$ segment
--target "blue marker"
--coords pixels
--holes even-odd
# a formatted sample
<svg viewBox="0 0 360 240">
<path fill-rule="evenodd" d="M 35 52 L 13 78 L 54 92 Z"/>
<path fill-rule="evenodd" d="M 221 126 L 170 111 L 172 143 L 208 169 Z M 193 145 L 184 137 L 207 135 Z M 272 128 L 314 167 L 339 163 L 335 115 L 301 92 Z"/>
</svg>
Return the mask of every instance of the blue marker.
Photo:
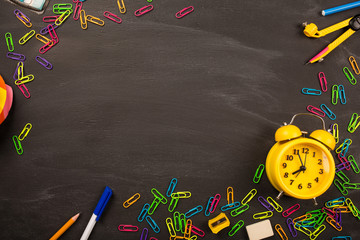
<svg viewBox="0 0 360 240">
<path fill-rule="evenodd" d="M 112 194 L 112 190 L 108 187 L 106 185 L 106 187 L 90 219 L 87 226 L 84 231 L 82 236 L 81 236 L 80 240 L 86 240 L 89 238 L 90 234 L 96 223 L 99 219 L 102 213 Z"/>
<path fill-rule="evenodd" d="M 358 7 L 360 7 L 360 1 L 356 1 L 356 2 L 351 3 L 339 6 L 324 10 L 323 9 L 321 13 L 324 17 L 325 16 L 339 12 L 347 10 Z"/>
</svg>

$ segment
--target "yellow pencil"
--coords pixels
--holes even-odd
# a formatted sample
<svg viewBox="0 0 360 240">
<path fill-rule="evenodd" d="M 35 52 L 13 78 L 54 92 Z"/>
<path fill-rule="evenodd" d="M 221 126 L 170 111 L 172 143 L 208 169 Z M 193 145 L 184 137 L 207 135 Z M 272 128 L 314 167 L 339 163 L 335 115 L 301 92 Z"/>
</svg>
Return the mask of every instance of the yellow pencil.
<svg viewBox="0 0 360 240">
<path fill-rule="evenodd" d="M 50 239 L 51 240 L 55 240 L 59 238 L 72 224 L 76 221 L 80 214 L 81 213 L 79 213 L 74 216 L 61 227 Z"/>
</svg>

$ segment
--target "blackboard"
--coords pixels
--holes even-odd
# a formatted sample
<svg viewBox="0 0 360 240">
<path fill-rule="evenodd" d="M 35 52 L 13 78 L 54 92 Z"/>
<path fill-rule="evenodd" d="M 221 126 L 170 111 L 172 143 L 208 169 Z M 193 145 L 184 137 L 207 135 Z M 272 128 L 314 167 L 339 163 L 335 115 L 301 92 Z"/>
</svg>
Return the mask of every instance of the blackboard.
<svg viewBox="0 0 360 240">
<path fill-rule="evenodd" d="M 317 23 L 320 30 L 357 14 L 355 9 L 325 17 L 320 16 L 320 10 L 333 6 L 327 1 L 318 0 L 312 1 L 203 1 L 153 1 L 154 10 L 140 17 L 134 15 L 135 10 L 149 4 L 143 0 L 125 1 L 128 13 L 120 14 L 115 0 L 89 1 L 83 3 L 86 13 L 103 19 L 106 24 L 102 27 L 89 23 L 87 30 L 82 30 L 79 21 L 74 21 L 71 16 L 57 31 L 59 43 L 42 56 L 37 50 L 44 44 L 34 38 L 22 46 L 16 42 L 29 30 L 15 16 L 13 11 L 18 8 L 28 16 L 37 32 L 48 24 L 42 23 L 42 17 L 52 15 L 52 5 L 59 2 L 51 1 L 44 14 L 40 15 L 5 1 L 0 1 L 0 59 L 0 74 L 14 90 L 14 102 L 9 116 L 0 126 L 0 209 L 1 239 L 48 239 L 72 216 L 81 211 L 80 217 L 61 239 L 76 239 L 80 237 L 105 187 L 111 187 L 114 194 L 89 239 L 140 239 L 140 233 L 144 227 L 149 228 L 149 238 L 169 239 L 165 219 L 172 216 L 165 205 L 160 205 L 152 217 L 162 230 L 156 235 L 145 222 L 139 223 L 137 217 L 143 205 L 153 201 L 152 187 L 164 194 L 172 178 L 178 178 L 177 191 L 191 191 L 191 198 L 179 201 L 177 211 L 184 212 L 198 205 L 205 205 L 209 198 L 218 193 L 222 196 L 219 207 L 226 204 L 226 188 L 232 185 L 235 199 L 239 201 L 254 187 L 259 195 L 276 197 L 277 193 L 264 174 L 259 184 L 254 184 L 252 179 L 258 165 L 265 162 L 268 151 L 274 143 L 274 132 L 285 122 L 289 122 L 294 113 L 305 112 L 308 105 L 318 106 L 323 103 L 332 108 L 337 117 L 335 121 L 325 118 L 326 124 L 339 123 L 340 141 L 350 137 L 353 141 L 349 151 L 359 163 L 360 140 L 358 132 L 351 134 L 346 130 L 352 114 L 360 110 L 359 85 L 350 85 L 341 69 L 346 66 L 351 69 L 348 60 L 351 55 L 360 60 L 358 37 L 357 32 L 326 57 L 324 62 L 304 66 L 306 62 L 344 31 L 340 30 L 320 39 L 309 39 L 302 33 L 304 21 Z M 34 74 L 35 80 L 27 85 L 32 97 L 26 100 L 14 83 L 13 76 L 17 62 L 6 57 L 7 49 L 3 35 L 7 32 L 12 32 L 16 52 L 26 55 L 25 74 Z M 303 87 L 321 89 L 316 75 L 320 72 L 325 72 L 329 85 L 344 84 L 348 103 L 331 106 L 331 91 L 324 93 L 320 96 L 310 96 L 300 93 Z M 358 220 L 350 214 L 343 214 L 343 231 L 338 232 L 328 224 L 320 239 L 330 239 L 334 236 L 349 235 L 354 239 L 359 239 Z M 202 213 L 192 217 L 194 225 L 206 232 L 204 239 L 229 239 L 226 229 L 214 236 L 207 225 L 208 220 L 220 213 L 219 209 L 208 218 Z M 231 220 L 232 225 L 242 218 L 246 225 L 257 222 L 251 215 L 265 210 L 254 198 L 247 212 Z M 19 134 L 27 122 L 34 126 L 22 143 L 24 154 L 18 156 L 11 137 Z M 301 214 L 316 208 L 311 201 L 291 199 L 285 196 L 279 202 L 285 209 L 299 202 Z M 290 239 L 306 239 L 306 235 L 299 232 L 297 238 L 292 238 L 281 215 L 276 212 L 270 220 L 273 226 L 280 222 Z M 326 201 L 342 196 L 333 185 L 318 201 L 321 207 Z M 321 128 L 321 124 L 311 119 L 298 121 L 301 129 L 310 131 Z M 133 233 L 118 232 L 118 224 L 139 225 L 140 232 Z M 141 194 L 140 200 L 128 209 L 123 208 L 123 202 L 137 192 Z M 103 18 L 103 11 L 110 11 L 122 17 L 121 25 Z M 34 60 L 39 54 L 53 64 L 53 70 L 47 70 Z M 175 13 L 188 6 L 194 6 L 194 12 L 181 19 L 175 18 Z M 358 190 L 351 190 L 347 196 L 359 207 L 360 197 Z M 248 239 L 244 226 L 233 238 Z M 360 176 L 351 171 L 347 174 L 352 182 L 360 182 Z M 335 3 L 344 4 L 349 1 L 343 0 Z M 280 239 L 276 232 L 272 239 Z"/>
</svg>

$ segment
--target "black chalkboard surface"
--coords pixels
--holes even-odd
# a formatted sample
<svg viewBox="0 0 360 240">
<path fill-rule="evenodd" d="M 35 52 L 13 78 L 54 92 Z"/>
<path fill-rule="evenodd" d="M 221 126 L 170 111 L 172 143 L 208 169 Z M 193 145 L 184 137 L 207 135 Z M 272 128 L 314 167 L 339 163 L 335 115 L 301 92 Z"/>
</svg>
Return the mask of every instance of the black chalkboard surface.
<svg viewBox="0 0 360 240">
<path fill-rule="evenodd" d="M 324 103 L 331 108 L 337 117 L 335 121 L 325 117 L 326 126 L 338 122 L 341 142 L 348 138 L 353 140 L 349 151 L 360 165 L 360 139 L 358 130 L 351 134 L 346 130 L 351 116 L 360 109 L 359 86 L 350 84 L 341 69 L 346 66 L 351 69 L 348 59 L 351 55 L 360 62 L 358 32 L 352 36 L 326 57 L 323 63 L 303 65 L 344 31 L 340 30 L 320 39 L 310 39 L 303 35 L 301 22 L 315 22 L 320 30 L 357 14 L 358 8 L 325 17 L 319 16 L 322 9 L 350 2 L 345 0 L 330 3 L 322 0 L 308 1 L 203 1 L 161 1 L 153 0 L 154 10 L 140 17 L 134 15 L 134 11 L 150 3 L 144 0 L 125 1 L 127 12 L 120 15 L 116 0 L 87 1 L 82 4 L 86 13 L 103 19 L 106 24 L 102 27 L 89 23 L 87 30 L 82 30 L 79 22 L 70 17 L 56 31 L 60 42 L 43 55 L 38 52 L 43 43 L 34 38 L 24 45 L 19 45 L 18 40 L 29 31 L 15 16 L 13 11 L 18 8 L 29 17 L 36 32 L 48 25 L 42 21 L 43 16 L 53 15 L 52 6 L 59 1 L 51 1 L 44 14 L 40 15 L 5 1 L 0 1 L 0 74 L 14 90 L 14 102 L 9 116 L 0 126 L 0 211 L 1 239 L 48 239 L 69 219 L 77 213 L 82 212 L 75 224 L 64 233 L 61 239 L 79 239 L 106 185 L 113 189 L 113 195 L 89 239 L 139 239 L 143 228 L 149 228 L 149 238 L 170 239 L 164 219 L 174 216 L 168 210 L 168 205 L 160 205 L 152 216 L 161 229 L 159 234 L 154 233 L 146 221 L 139 223 L 137 219 L 143 204 L 153 202 L 152 187 L 165 194 L 171 179 L 177 177 L 178 183 L 174 191 L 191 191 L 191 198 L 179 200 L 176 210 L 183 213 L 199 205 L 205 206 L 210 197 L 220 193 L 221 198 L 218 209 L 208 217 L 202 212 L 192 217 L 193 224 L 205 232 L 204 240 L 231 239 L 228 235 L 229 228 L 216 235 L 212 234 L 206 222 L 221 212 L 219 207 L 226 204 L 226 189 L 231 185 L 234 189 L 234 199 L 239 202 L 252 189 L 257 189 L 257 196 L 276 197 L 278 193 L 264 174 L 259 184 L 253 183 L 253 176 L 259 164 L 264 163 L 269 150 L 274 143 L 274 132 L 285 122 L 289 122 L 294 113 L 305 112 L 308 105 L 319 106 Z M 26 84 L 32 97 L 26 99 L 14 83 L 13 76 L 17 62 L 6 57 L 8 50 L 3 36 L 10 31 L 14 40 L 15 52 L 25 54 L 24 72 L 35 76 L 35 80 Z M 359 220 L 348 213 L 342 215 L 342 231 L 338 232 L 328 224 L 318 239 L 330 239 L 335 236 L 350 236 L 354 239 L 360 239 Z M 285 209 L 299 202 L 301 207 L 296 216 L 323 206 L 326 201 L 343 196 L 334 185 L 325 194 L 318 198 L 319 206 L 314 208 L 312 201 L 298 200 L 285 196 L 278 201 Z M 231 226 L 241 219 L 248 225 L 259 221 L 252 218 L 254 213 L 266 211 L 254 197 L 248 211 L 235 218 L 230 217 Z M 318 72 L 326 73 L 329 90 L 320 96 L 310 96 L 300 93 L 303 87 L 319 89 Z M 343 83 L 348 103 L 332 105 L 330 86 Z M 24 152 L 21 156 L 17 154 L 11 136 L 18 135 L 28 122 L 33 126 L 29 134 L 22 142 Z M 301 231 L 293 238 L 286 226 L 286 219 L 278 212 L 270 220 L 273 226 L 279 222 L 290 239 L 308 239 Z M 321 127 L 319 122 L 306 118 L 298 123 L 301 129 L 311 131 Z M 120 232 L 117 227 L 121 224 L 137 225 L 140 231 L 134 233 Z M 39 54 L 53 64 L 53 70 L 47 70 L 34 60 Z M 126 210 L 122 203 L 136 193 L 140 193 L 141 199 Z M 123 19 L 119 25 L 103 17 L 104 11 L 113 12 Z M 194 11 L 181 19 L 175 18 L 175 13 L 188 6 L 194 6 Z M 348 196 L 359 209 L 360 197 L 359 190 L 350 190 Z M 352 183 L 360 182 L 360 176 L 351 170 L 346 172 Z M 248 239 L 245 225 L 232 239 Z M 276 232 L 272 239 L 280 239 Z M 74 4 L 71 0 L 61 1 Z"/>
</svg>

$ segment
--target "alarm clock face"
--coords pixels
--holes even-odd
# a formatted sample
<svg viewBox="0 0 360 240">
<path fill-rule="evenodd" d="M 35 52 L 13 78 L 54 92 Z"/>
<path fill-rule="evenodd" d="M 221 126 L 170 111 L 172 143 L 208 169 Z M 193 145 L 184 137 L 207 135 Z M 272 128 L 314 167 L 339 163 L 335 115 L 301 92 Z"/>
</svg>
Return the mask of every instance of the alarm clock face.
<svg viewBox="0 0 360 240">
<path fill-rule="evenodd" d="M 281 187 L 287 195 L 302 199 L 308 199 L 316 197 L 325 192 L 331 186 L 335 173 L 335 168 L 333 159 L 330 152 L 323 146 L 315 141 L 306 142 L 306 140 L 301 142 L 290 144 L 281 151 L 278 168 L 278 175 Z"/>
</svg>

